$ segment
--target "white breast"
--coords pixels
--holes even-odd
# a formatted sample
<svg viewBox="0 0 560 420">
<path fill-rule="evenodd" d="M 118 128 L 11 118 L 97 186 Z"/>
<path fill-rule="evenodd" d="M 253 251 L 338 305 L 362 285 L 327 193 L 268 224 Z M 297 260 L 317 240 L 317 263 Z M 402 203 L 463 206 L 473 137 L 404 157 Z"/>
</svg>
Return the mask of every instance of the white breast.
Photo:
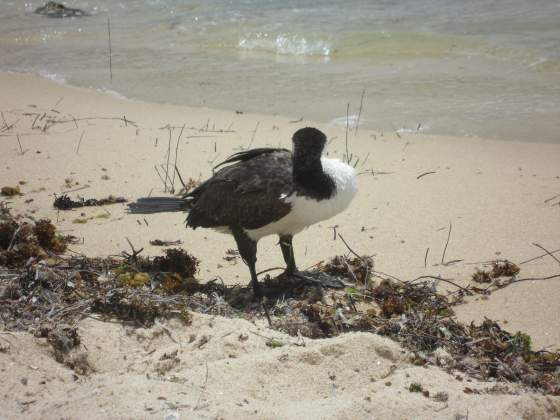
<svg viewBox="0 0 560 420">
<path fill-rule="evenodd" d="M 318 201 L 314 199 L 296 195 L 295 193 L 287 197 L 280 197 L 283 201 L 291 203 L 292 207 L 291 211 L 281 219 L 275 222 L 257 229 L 249 230 L 245 232 L 254 240 L 258 240 L 265 236 L 275 234 L 281 235 L 296 234 L 311 225 L 330 218 L 346 209 L 357 192 L 357 182 L 355 169 L 337 159 L 329 159 L 323 158 L 321 161 L 324 172 L 330 176 L 334 181 L 336 186 L 335 194 L 329 199 Z"/>
</svg>

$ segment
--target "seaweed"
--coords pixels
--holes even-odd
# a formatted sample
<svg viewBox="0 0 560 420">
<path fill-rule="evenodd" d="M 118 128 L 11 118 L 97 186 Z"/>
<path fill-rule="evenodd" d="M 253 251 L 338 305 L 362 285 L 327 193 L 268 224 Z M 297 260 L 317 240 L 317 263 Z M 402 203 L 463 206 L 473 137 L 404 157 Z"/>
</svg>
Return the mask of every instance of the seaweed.
<svg viewBox="0 0 560 420">
<path fill-rule="evenodd" d="M 491 270 L 481 270 L 477 268 L 475 272 L 472 276 L 472 280 L 478 283 L 491 283 L 492 281 L 501 277 L 514 277 L 520 272 L 520 268 L 512 262 L 507 260 L 497 260 L 491 262 Z"/>
<path fill-rule="evenodd" d="M 179 240 L 171 241 L 166 240 L 154 239 L 155 240 L 150 240 L 150 244 L 153 246 L 174 246 L 181 245 L 183 241 Z"/>
<path fill-rule="evenodd" d="M 19 187 L 19 186 L 12 187 L 8 186 L 5 186 L 1 188 L 0 192 L 2 196 L 12 197 L 13 196 L 21 195 L 21 191 Z"/>
<path fill-rule="evenodd" d="M 255 301 L 250 286 L 226 286 L 216 280 L 201 284 L 197 279 L 199 260 L 187 251 L 179 248 L 168 249 L 160 256 L 146 258 L 130 244 L 133 252 L 107 258 L 89 258 L 82 256 L 60 256 L 60 248 L 53 245 L 60 236 L 50 221 L 42 220 L 34 224 L 22 223 L 11 216 L 5 206 L 0 205 L 0 327 L 9 330 L 27 330 L 47 338 L 57 359 L 80 375 L 93 371 L 81 346 L 77 330 L 72 327 L 85 316 L 148 327 L 160 319 L 176 318 L 189 326 L 193 310 L 209 314 L 250 319 L 268 319 L 272 328 L 292 335 L 313 338 L 332 337 L 350 331 L 362 331 L 384 335 L 400 343 L 413 354 L 414 362 L 419 365 L 437 365 L 449 371 L 461 371 L 477 379 L 515 382 L 551 395 L 560 395 L 560 352 L 532 349 L 530 336 L 522 332 L 509 333 L 495 321 L 488 319 L 479 324 L 464 324 L 455 317 L 453 309 L 468 296 L 480 293 L 488 294 L 515 282 L 527 280 L 517 278 L 519 267 L 510 262 L 495 261 L 488 273 L 491 283 L 486 289 L 459 285 L 448 279 L 426 276 L 406 281 L 375 271 L 372 258 L 339 256 L 318 264 L 304 275 L 312 280 L 287 276 L 265 277 L 262 287 L 265 298 L 262 302 Z M 410 384 L 409 391 L 429 396 L 429 392 L 419 384 Z M 455 286 L 451 291 L 438 292 L 437 281 Z M 272 348 L 282 346 L 281 342 L 267 339 L 266 344 Z M 435 394 L 434 399 L 446 400 L 446 395 Z M 338 289 L 337 282 L 342 282 L 344 287 Z M 559 275 L 540 279 L 553 279 Z M 268 314 L 263 314 L 263 304 Z"/>
<path fill-rule="evenodd" d="M 164 251 L 166 255 L 156 257 L 151 261 L 146 264 L 150 271 L 156 271 L 177 273 L 184 277 L 193 277 L 198 270 L 199 260 L 183 249 L 179 248 L 171 248 Z"/>
<path fill-rule="evenodd" d="M 62 253 L 67 249 L 68 238 L 56 234 L 56 228 L 49 219 L 41 219 L 35 223 L 35 226 L 33 227 L 33 231 L 38 240 L 38 244 L 46 250 L 51 250 L 57 253 Z"/>
<path fill-rule="evenodd" d="M 67 7 L 62 4 L 53 1 L 49 1 L 42 6 L 35 9 L 34 13 L 45 16 L 53 18 L 78 17 L 88 16 L 88 13 L 80 9 Z"/>
<path fill-rule="evenodd" d="M 60 210 L 69 210 L 75 208 L 87 207 L 92 206 L 101 206 L 120 203 L 125 203 L 128 201 L 123 197 L 116 197 L 110 194 L 108 197 L 100 199 L 93 199 L 95 198 L 86 199 L 82 198 L 78 200 L 72 200 L 68 195 L 64 194 L 60 196 L 55 195 L 55 199 L 53 203 L 54 207 Z"/>
</svg>

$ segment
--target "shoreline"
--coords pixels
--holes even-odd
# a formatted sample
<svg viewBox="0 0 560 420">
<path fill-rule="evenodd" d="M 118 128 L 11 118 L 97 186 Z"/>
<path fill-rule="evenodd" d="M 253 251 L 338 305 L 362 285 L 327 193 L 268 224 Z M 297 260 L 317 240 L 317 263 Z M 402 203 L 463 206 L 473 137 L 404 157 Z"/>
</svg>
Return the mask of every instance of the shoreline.
<svg viewBox="0 0 560 420">
<path fill-rule="evenodd" d="M 500 141 L 515 143 L 560 144 L 560 137 L 545 136 L 545 140 L 540 140 L 539 134 L 522 139 L 512 126 L 506 130 L 505 127 L 498 128 L 489 126 L 486 135 L 481 135 L 474 132 L 468 132 L 461 128 L 461 134 L 435 130 L 434 133 L 430 123 L 403 121 L 402 125 L 390 122 L 391 128 L 386 127 L 382 128 L 370 126 L 371 115 L 360 114 L 364 97 L 360 98 L 360 91 L 355 93 L 352 98 L 342 99 L 339 113 L 317 120 L 311 117 L 305 118 L 300 115 L 291 115 L 279 113 L 262 113 L 244 110 L 242 106 L 235 110 L 248 115 L 256 116 L 261 115 L 289 120 L 290 122 L 305 121 L 313 122 L 325 127 L 334 127 L 345 130 L 346 122 L 345 108 L 348 104 L 351 110 L 348 116 L 352 132 L 352 126 L 359 117 L 360 125 L 359 129 L 372 132 L 385 133 L 397 133 L 404 135 L 423 135 L 428 137 L 466 139 Z M 189 109 L 207 109 L 224 113 L 234 110 L 226 107 L 210 107 L 202 105 L 190 105 L 177 102 L 167 102 L 163 99 L 156 99 L 128 96 L 120 91 L 114 89 L 110 86 L 101 86 L 97 87 L 84 85 L 76 85 L 68 82 L 66 78 L 56 73 L 49 73 L 45 71 L 27 72 L 0 69 L 0 73 L 36 77 L 50 81 L 64 87 L 82 89 L 108 95 L 118 99 L 134 102 L 174 107 L 181 107 Z M 544 129 L 542 125 L 543 121 L 539 112 L 534 112 L 533 117 L 534 121 L 529 123 L 532 129 L 527 132 L 542 133 Z M 365 88 L 361 93 L 366 93 L 365 97 L 366 107 L 369 99 Z M 506 138 L 505 132 L 509 134 L 511 138 Z M 373 108 L 378 108 L 378 104 L 373 104 Z M 494 136 L 489 133 L 495 131 Z M 390 124 L 384 120 L 385 125 Z M 501 131 L 501 135 L 495 134 Z M 557 124 L 556 128 L 560 128 Z"/>
</svg>

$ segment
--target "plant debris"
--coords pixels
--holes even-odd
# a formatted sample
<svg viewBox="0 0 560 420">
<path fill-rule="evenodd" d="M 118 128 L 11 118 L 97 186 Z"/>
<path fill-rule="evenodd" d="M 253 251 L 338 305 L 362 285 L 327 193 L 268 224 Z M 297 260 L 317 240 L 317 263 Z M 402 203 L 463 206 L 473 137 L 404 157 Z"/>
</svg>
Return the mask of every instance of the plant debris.
<svg viewBox="0 0 560 420">
<path fill-rule="evenodd" d="M 238 250 L 234 249 L 228 249 L 225 254 L 227 254 L 222 258 L 226 261 L 230 262 L 234 262 L 238 259 L 240 258 L 240 254 Z"/>
<path fill-rule="evenodd" d="M 510 262 L 496 261 L 488 274 L 492 282 L 485 290 L 470 286 L 462 287 L 447 279 L 425 276 L 406 282 L 375 271 L 371 257 L 336 256 L 305 273 L 306 280 L 282 275 L 275 278 L 266 275 L 262 286 L 265 302 L 255 302 L 250 286 L 227 286 L 215 280 L 200 284 L 196 278 L 200 261 L 182 248 L 170 248 L 158 257 L 143 257 L 131 244 L 132 252 L 104 259 L 60 255 L 66 241 L 46 219 L 33 224 L 12 217 L 6 207 L 0 206 L 0 328 L 7 330 L 26 330 L 47 339 L 52 346 L 55 358 L 79 374 L 93 372 L 74 326 L 83 317 L 110 319 L 145 327 L 153 325 L 159 318 L 177 318 L 187 325 L 191 322 L 190 311 L 249 319 L 264 319 L 262 305 L 266 305 L 272 328 L 292 335 L 313 338 L 332 337 L 348 331 L 364 331 L 387 336 L 400 343 L 412 353 L 417 365 L 437 365 L 450 372 L 458 370 L 478 379 L 516 382 L 550 395 L 560 395 L 560 353 L 545 350 L 533 351 L 530 336 L 520 332 L 510 333 L 489 318 L 480 324 L 465 325 L 455 318 L 453 307 L 464 302 L 466 296 L 490 292 L 518 281 L 519 268 Z M 437 292 L 436 281 L 455 285 L 454 290 L 443 293 Z M 410 384 L 409 391 L 430 395 L 423 387 Z M 280 341 L 268 340 L 266 344 L 273 348 L 283 345 Z M 434 399 L 444 401 L 443 395 L 435 394 Z M 342 283 L 345 287 L 334 289 L 336 282 Z"/>
<path fill-rule="evenodd" d="M 40 261 L 64 252 L 68 244 L 74 242 L 75 238 L 71 236 L 63 236 L 56 233 L 56 228 L 49 220 L 45 219 L 40 220 L 34 223 L 16 221 L 9 213 L 5 207 L 0 208 L 0 267 L 5 266 L 11 268 L 17 268 L 26 263 L 36 263 Z"/>
<path fill-rule="evenodd" d="M 12 187 L 10 186 L 6 186 L 1 188 L 1 195 L 4 196 L 10 197 L 18 195 L 21 195 L 21 191 L 19 187 L 19 186 Z"/>
<path fill-rule="evenodd" d="M 183 241 L 179 240 L 171 241 L 156 239 L 153 240 L 150 240 L 150 244 L 153 246 L 174 246 L 181 245 Z"/>
<path fill-rule="evenodd" d="M 37 8 L 34 13 L 42 15 L 49 17 L 58 18 L 73 17 L 77 17 L 88 16 L 88 13 L 80 9 L 72 8 L 67 7 L 62 4 L 53 1 L 49 1 L 42 6 Z"/>
<path fill-rule="evenodd" d="M 110 195 L 108 197 L 100 199 L 87 199 L 81 198 L 77 201 L 71 199 L 68 195 L 64 194 L 60 196 L 56 196 L 53 205 L 54 207 L 60 210 L 69 210 L 74 208 L 78 208 L 92 206 L 100 206 L 119 203 L 125 203 L 128 201 L 123 197 L 117 197 Z"/>
<path fill-rule="evenodd" d="M 491 283 L 492 281 L 501 277 L 514 277 L 520 272 L 520 268 L 515 264 L 510 261 L 506 260 L 498 260 L 492 262 L 491 270 L 481 270 L 477 268 L 475 272 L 472 276 L 472 280 L 478 283 Z"/>
</svg>

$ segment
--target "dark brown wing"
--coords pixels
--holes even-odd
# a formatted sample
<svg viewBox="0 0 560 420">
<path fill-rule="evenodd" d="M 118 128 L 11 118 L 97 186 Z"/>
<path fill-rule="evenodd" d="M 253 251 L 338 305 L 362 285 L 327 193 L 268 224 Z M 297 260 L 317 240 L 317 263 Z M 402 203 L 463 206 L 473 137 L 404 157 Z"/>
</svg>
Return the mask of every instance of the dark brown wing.
<svg viewBox="0 0 560 420">
<path fill-rule="evenodd" d="M 291 153 L 288 149 L 272 148 L 256 148 L 239 152 L 232 155 L 225 160 L 214 167 L 214 170 L 226 164 L 235 162 L 240 161 L 245 161 L 251 159 L 260 155 L 270 153 L 282 151 Z"/>
<path fill-rule="evenodd" d="M 186 224 L 194 228 L 201 227 L 234 226 L 249 229 L 256 229 L 279 219 L 286 215 L 291 210 L 291 205 L 280 200 L 281 196 L 292 192 L 292 156 L 290 151 L 283 149 L 256 149 L 239 153 L 229 158 L 226 163 L 237 162 L 217 171 L 214 175 L 185 197 L 190 203 L 190 209 Z"/>
</svg>

